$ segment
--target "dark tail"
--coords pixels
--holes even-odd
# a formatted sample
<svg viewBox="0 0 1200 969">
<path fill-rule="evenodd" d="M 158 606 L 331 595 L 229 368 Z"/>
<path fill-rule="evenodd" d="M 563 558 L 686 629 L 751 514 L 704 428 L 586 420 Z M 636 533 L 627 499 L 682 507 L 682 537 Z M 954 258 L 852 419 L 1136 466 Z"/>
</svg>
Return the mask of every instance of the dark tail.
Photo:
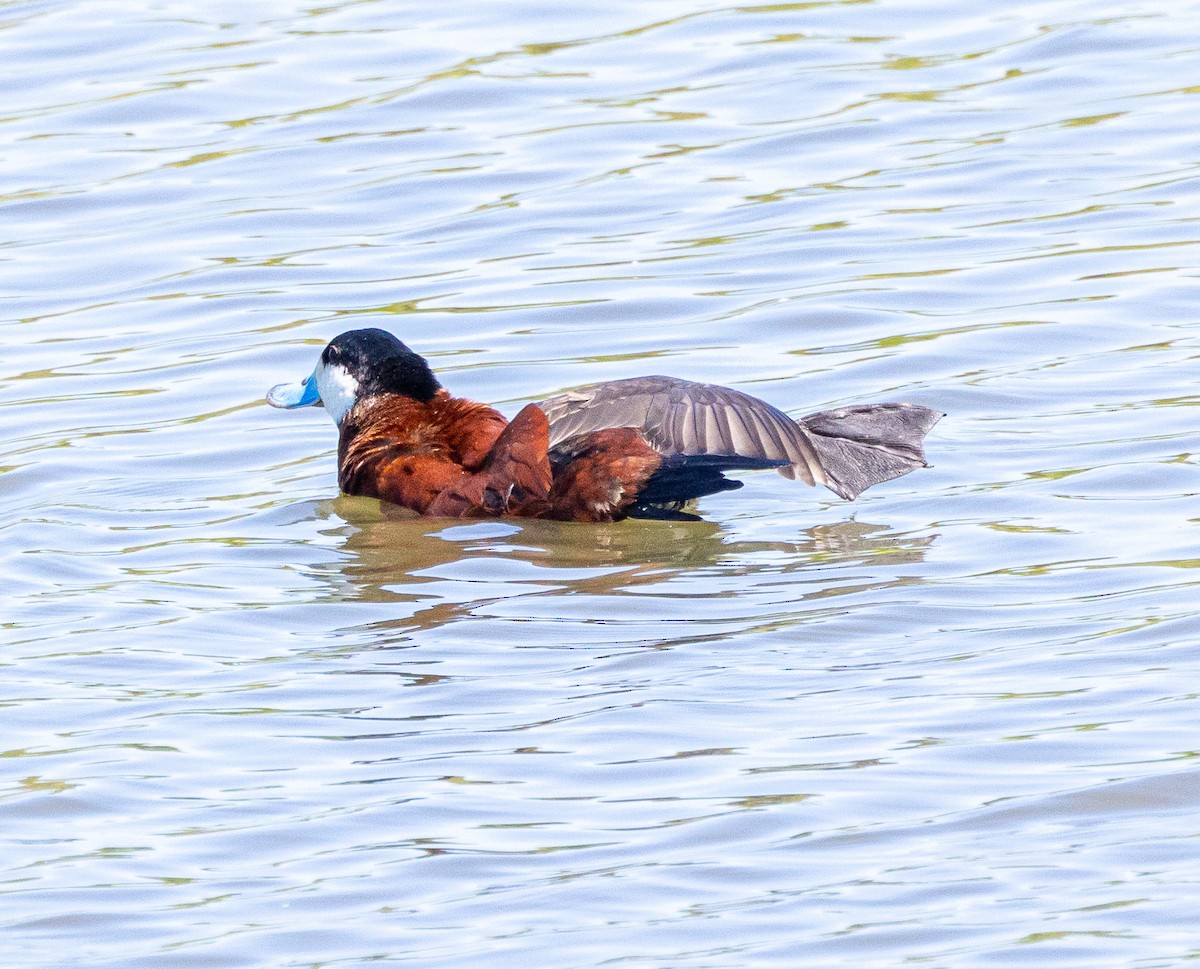
<svg viewBox="0 0 1200 969">
<path fill-rule="evenodd" d="M 902 403 L 884 403 L 853 406 L 815 413 L 799 419 L 798 423 L 809 433 L 831 490 L 847 500 L 852 500 L 869 487 L 927 466 L 923 446 L 923 438 L 944 414 L 922 406 Z"/>
</svg>

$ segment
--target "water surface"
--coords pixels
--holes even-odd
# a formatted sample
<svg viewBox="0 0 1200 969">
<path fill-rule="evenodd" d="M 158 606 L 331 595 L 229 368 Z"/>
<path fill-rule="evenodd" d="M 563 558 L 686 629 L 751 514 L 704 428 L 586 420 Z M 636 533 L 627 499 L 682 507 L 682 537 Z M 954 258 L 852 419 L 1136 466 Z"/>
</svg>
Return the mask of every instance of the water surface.
<svg viewBox="0 0 1200 969">
<path fill-rule="evenodd" d="M 0 231 L 2 621 L 0 947 L 6 965 L 36 967 L 628 966 L 633 967 L 1176 967 L 1200 958 L 1197 724 L 1197 313 L 1196 13 L 1158 2 L 1109 13 L 1066 0 L 1007 6 L 852 1 L 723 7 L 673 0 L 574 9 L 527 3 L 289 5 L 17 2 L 0 4 L 3 164 Z M 797 415 L 847 403 L 903 398 L 949 412 L 928 440 L 932 468 L 873 489 L 851 505 L 767 473 L 702 504 L 699 524 L 404 521 L 369 500 L 337 496 L 333 428 L 319 411 L 279 413 L 262 402 L 267 386 L 306 374 L 329 337 L 355 326 L 385 326 L 429 358 L 449 388 L 507 411 L 585 382 L 659 372 L 734 385 Z"/>
</svg>

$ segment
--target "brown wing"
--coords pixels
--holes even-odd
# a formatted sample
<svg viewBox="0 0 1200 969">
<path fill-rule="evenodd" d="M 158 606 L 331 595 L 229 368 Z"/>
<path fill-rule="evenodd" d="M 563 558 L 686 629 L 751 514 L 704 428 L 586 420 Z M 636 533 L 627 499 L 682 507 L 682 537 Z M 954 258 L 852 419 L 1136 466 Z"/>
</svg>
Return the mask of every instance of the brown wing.
<svg viewBox="0 0 1200 969">
<path fill-rule="evenodd" d="M 743 392 L 724 387 L 663 376 L 649 376 L 602 383 L 572 391 L 540 403 L 550 421 L 550 448 L 578 435 L 609 428 L 630 427 L 639 429 L 651 445 L 664 455 L 732 455 L 786 462 L 778 473 L 811 484 L 828 482 L 809 432 L 776 408 Z"/>
</svg>

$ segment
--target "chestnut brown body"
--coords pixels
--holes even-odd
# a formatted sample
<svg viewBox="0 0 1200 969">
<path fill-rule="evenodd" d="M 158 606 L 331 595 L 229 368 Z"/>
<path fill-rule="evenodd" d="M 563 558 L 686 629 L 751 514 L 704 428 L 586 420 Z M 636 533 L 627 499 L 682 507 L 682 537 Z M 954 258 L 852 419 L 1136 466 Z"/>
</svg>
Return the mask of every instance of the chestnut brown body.
<svg viewBox="0 0 1200 969">
<path fill-rule="evenodd" d="M 539 406 L 529 405 L 510 423 L 495 409 L 439 391 L 427 404 L 396 393 L 369 398 L 353 407 L 341 425 L 339 444 L 339 486 L 345 493 L 383 499 L 423 515 L 468 518 L 506 515 L 597 522 L 621 519 L 636 505 L 639 492 L 662 464 L 662 457 L 634 428 L 614 428 L 581 435 L 552 464 L 549 446 L 549 422 Z"/>
</svg>

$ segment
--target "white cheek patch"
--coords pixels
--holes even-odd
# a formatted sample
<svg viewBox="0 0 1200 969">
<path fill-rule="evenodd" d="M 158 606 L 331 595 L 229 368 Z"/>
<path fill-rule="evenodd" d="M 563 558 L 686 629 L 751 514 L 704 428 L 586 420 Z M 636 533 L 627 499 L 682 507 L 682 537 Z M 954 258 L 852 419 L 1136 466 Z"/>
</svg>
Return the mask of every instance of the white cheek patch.
<svg viewBox="0 0 1200 969">
<path fill-rule="evenodd" d="M 358 381 L 342 366 L 337 364 L 327 367 L 318 367 L 316 374 L 317 385 L 321 399 L 334 423 L 340 426 L 345 416 L 354 405 L 357 399 L 359 387 Z"/>
</svg>

